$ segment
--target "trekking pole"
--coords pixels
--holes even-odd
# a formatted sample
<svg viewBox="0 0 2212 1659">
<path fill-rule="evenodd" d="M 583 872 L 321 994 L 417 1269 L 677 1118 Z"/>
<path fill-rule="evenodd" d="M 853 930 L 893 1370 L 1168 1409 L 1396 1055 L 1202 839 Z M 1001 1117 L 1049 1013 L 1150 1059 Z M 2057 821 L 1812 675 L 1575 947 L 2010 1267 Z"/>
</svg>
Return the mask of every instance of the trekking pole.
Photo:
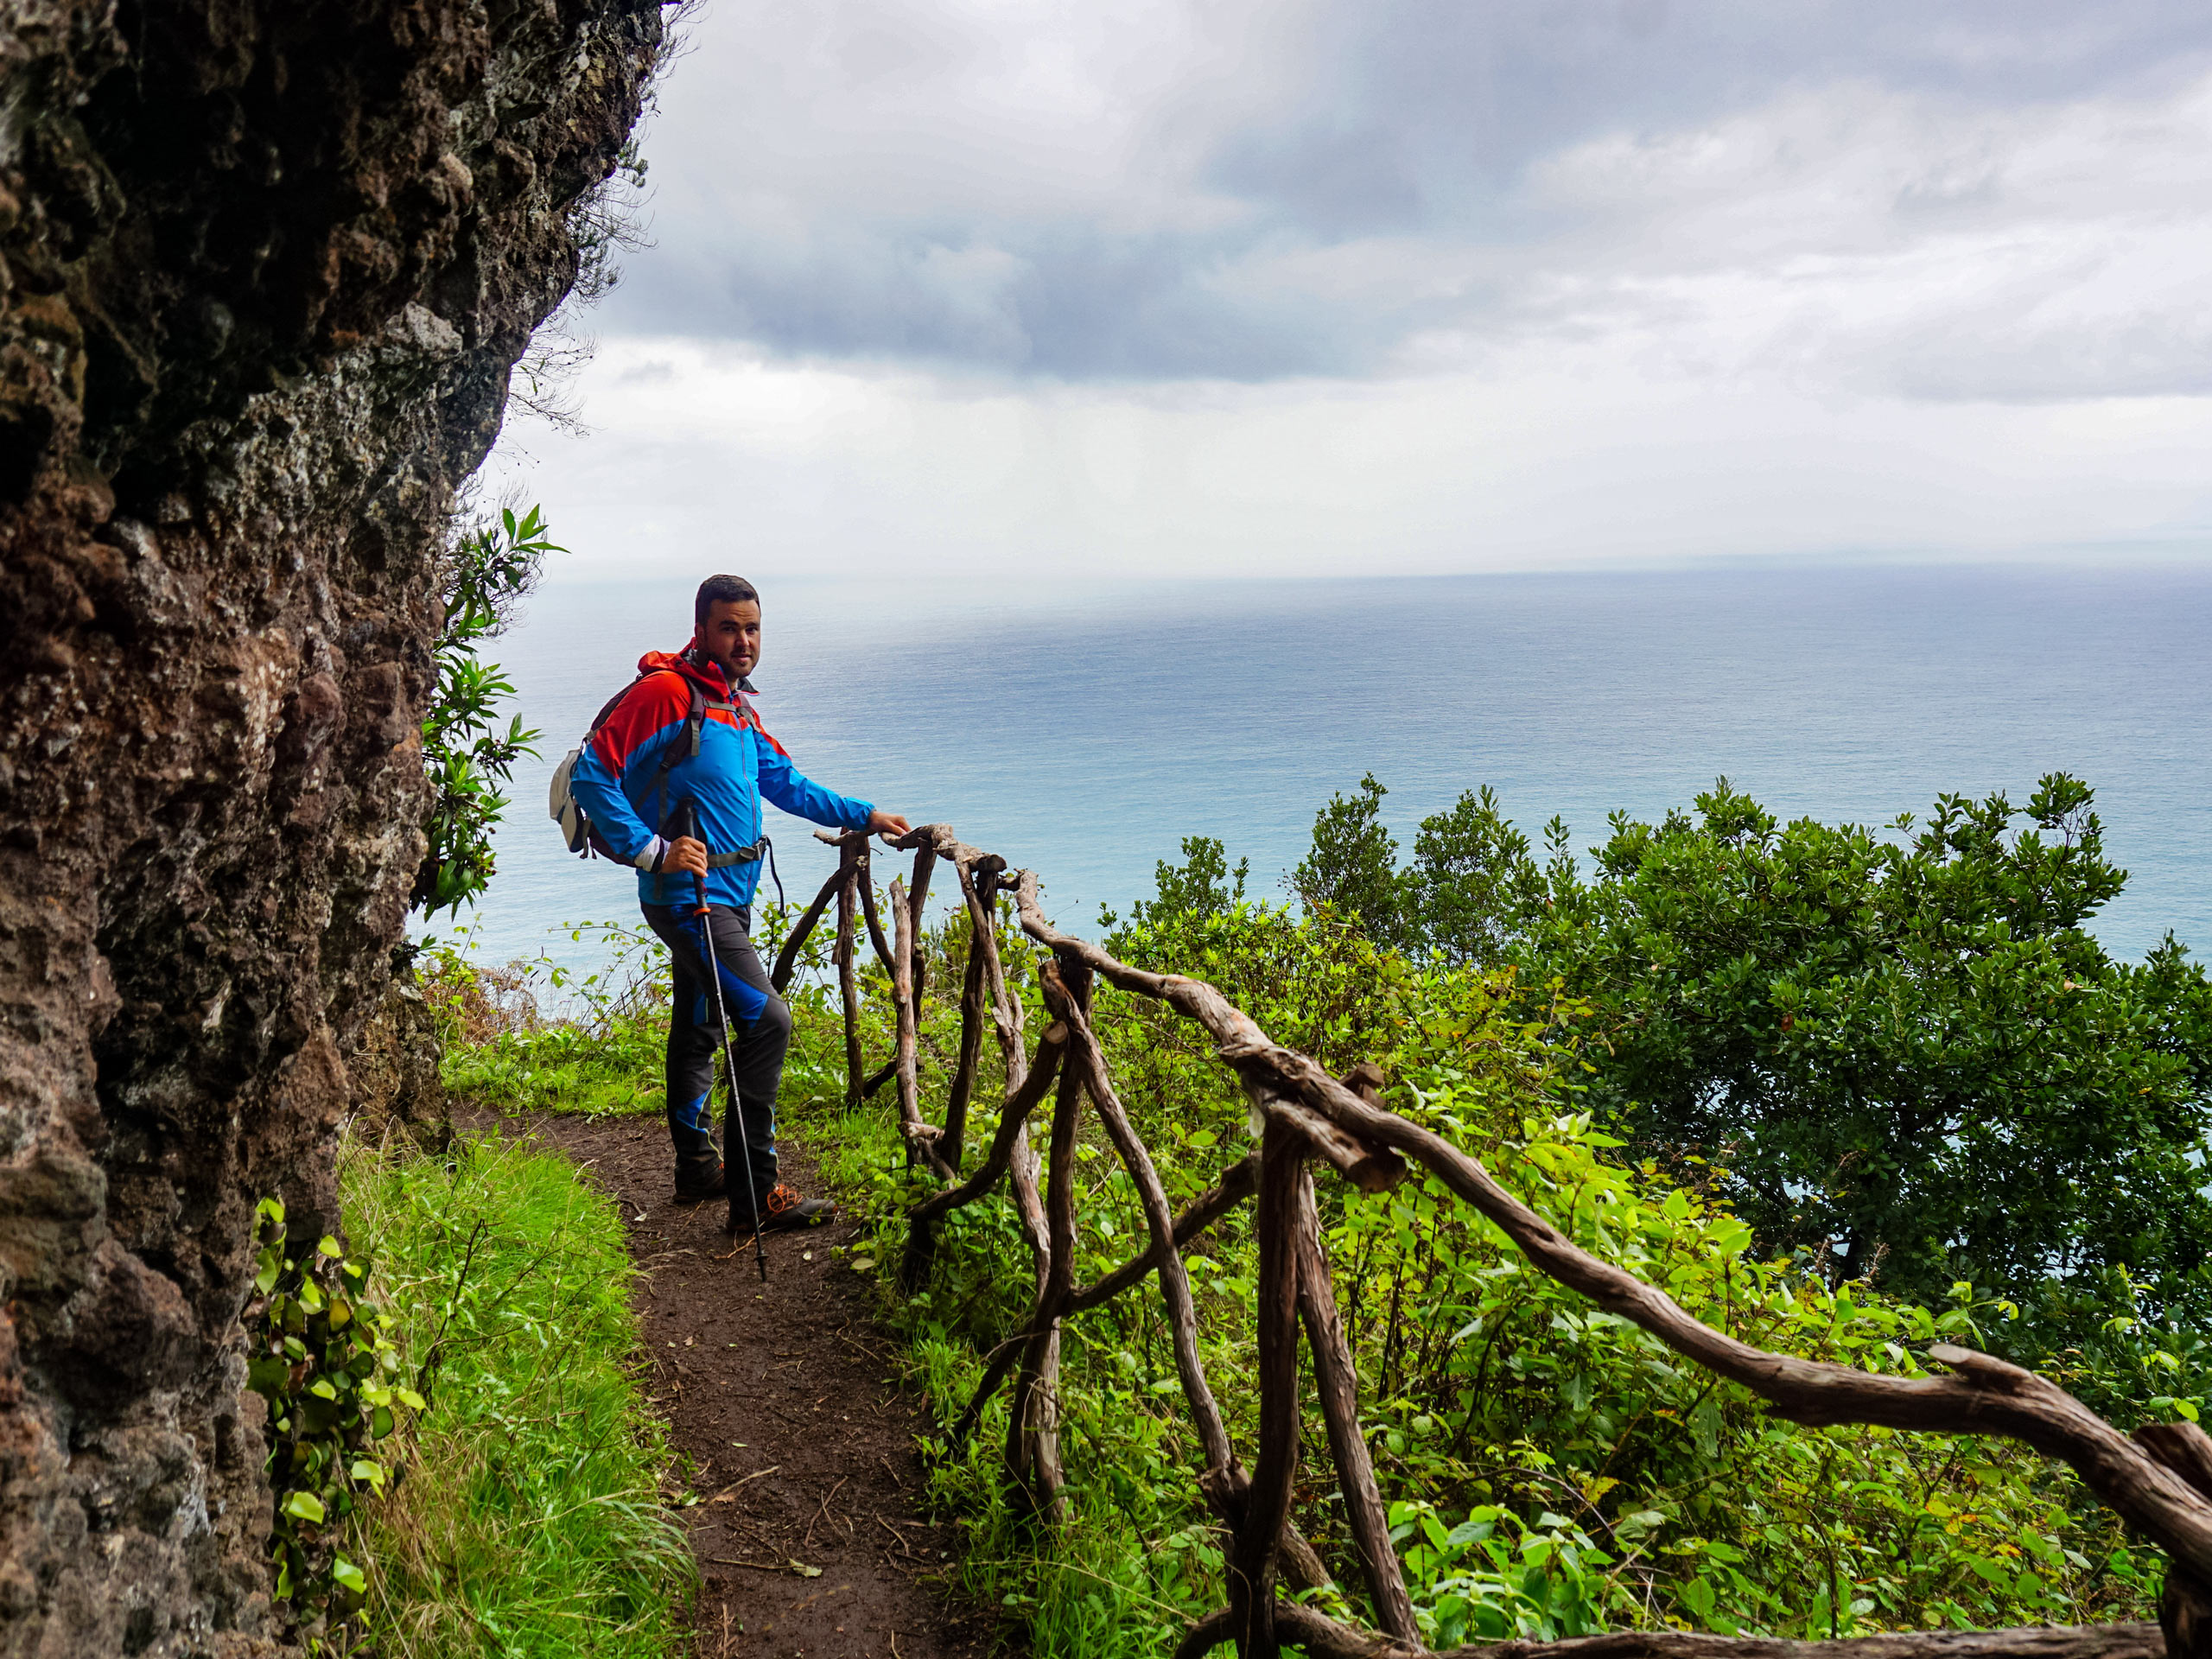
<svg viewBox="0 0 2212 1659">
<path fill-rule="evenodd" d="M 767 1268 L 761 1233 L 760 1208 L 750 1159 L 749 1139 L 743 1119 L 743 1105 L 740 1099 L 728 1025 L 706 894 L 705 876 L 695 874 L 696 916 L 707 958 L 714 995 L 715 1009 L 721 1039 L 730 1094 L 729 1122 L 736 1125 L 753 1221 L 753 1240 L 758 1272 L 764 1283 L 767 1277 Z M 691 839 L 702 841 L 695 803 L 685 804 L 687 833 Z"/>
</svg>

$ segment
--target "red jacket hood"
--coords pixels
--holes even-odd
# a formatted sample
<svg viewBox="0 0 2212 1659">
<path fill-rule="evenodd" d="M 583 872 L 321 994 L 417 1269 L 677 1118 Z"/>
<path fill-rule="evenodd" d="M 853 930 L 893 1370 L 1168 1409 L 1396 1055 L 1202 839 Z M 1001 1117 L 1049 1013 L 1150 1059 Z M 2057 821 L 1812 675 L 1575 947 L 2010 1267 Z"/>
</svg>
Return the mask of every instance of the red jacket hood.
<svg viewBox="0 0 2212 1659">
<path fill-rule="evenodd" d="M 728 701 L 736 701 L 734 692 L 719 664 L 709 661 L 702 669 L 683 653 L 649 652 L 639 658 L 637 670 L 640 675 L 665 671 L 676 672 L 696 683 L 712 696 Z M 750 691 L 753 690 L 749 681 L 741 678 L 734 691 Z"/>
</svg>

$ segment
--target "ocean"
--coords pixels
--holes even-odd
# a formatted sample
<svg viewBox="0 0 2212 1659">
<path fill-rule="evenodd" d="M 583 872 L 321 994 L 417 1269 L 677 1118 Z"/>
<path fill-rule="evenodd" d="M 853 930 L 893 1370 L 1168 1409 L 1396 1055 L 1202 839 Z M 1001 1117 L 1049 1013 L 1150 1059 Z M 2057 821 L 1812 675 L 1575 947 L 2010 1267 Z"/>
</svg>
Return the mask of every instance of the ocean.
<svg viewBox="0 0 2212 1659">
<path fill-rule="evenodd" d="M 1486 783 L 1533 840 L 1555 813 L 1572 826 L 1578 852 L 1604 840 L 1609 813 L 1658 816 L 1725 776 L 1779 816 L 1882 825 L 1948 792 L 2026 798 L 2042 773 L 2068 770 L 2094 785 L 2108 852 L 2131 877 L 2095 925 L 2109 950 L 2138 957 L 2171 930 L 2189 944 L 2212 945 L 2212 683 L 2201 664 L 2212 627 L 2212 571 L 2178 564 L 2126 568 L 1749 565 L 1632 573 L 1134 586 L 1027 594 L 1014 582 L 956 591 L 815 581 L 766 584 L 759 704 L 766 723 L 811 778 L 922 821 L 938 820 L 1039 874 L 1047 906 L 1064 925 L 1094 931 L 1101 903 L 1122 910 L 1189 836 L 1212 836 L 1251 863 L 1253 892 L 1279 897 L 1323 804 L 1371 771 L 1389 789 L 1385 817 L 1406 848 L 1420 820 Z M 476 909 L 420 925 L 492 963 L 544 956 L 575 969 L 596 965 L 597 947 L 569 939 L 564 924 L 636 918 L 631 872 L 568 855 L 541 805 L 552 766 L 646 649 L 677 649 L 688 637 L 691 582 L 563 582 L 556 568 L 515 628 L 486 652 L 508 669 L 544 758 L 519 767 L 492 886 Z M 835 864 L 803 822 L 769 814 L 786 891 L 802 902 Z"/>
</svg>

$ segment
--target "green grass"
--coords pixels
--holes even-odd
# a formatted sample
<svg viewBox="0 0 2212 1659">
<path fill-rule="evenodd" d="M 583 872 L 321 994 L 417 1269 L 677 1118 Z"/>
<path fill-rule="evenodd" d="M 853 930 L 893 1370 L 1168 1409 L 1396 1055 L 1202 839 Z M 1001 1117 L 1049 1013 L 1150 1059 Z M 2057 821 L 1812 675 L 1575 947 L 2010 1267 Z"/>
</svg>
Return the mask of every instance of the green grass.
<svg viewBox="0 0 2212 1659">
<path fill-rule="evenodd" d="M 607 954 L 607 966 L 581 976 L 543 959 L 494 969 L 474 964 L 447 944 L 427 949 L 415 964 L 419 982 L 435 1015 L 444 1050 L 441 1077 L 456 1103 L 511 1114 L 542 1110 L 580 1113 L 588 1116 L 653 1113 L 664 1110 L 664 1061 L 671 978 L 666 950 L 654 936 L 632 924 L 593 922 L 566 925 L 573 941 L 591 938 Z"/>
<path fill-rule="evenodd" d="M 448 1090 L 460 1102 L 505 1113 L 539 1111 L 574 1112 L 592 1117 L 664 1112 L 665 1014 L 653 1025 L 640 1018 L 603 1034 L 564 1023 L 530 1031 L 501 1033 L 478 1045 L 448 1046 L 441 1073 Z"/>
<path fill-rule="evenodd" d="M 341 1154 L 341 1186 L 352 1240 L 375 1262 L 371 1293 L 398 1318 L 396 1336 L 410 1365 L 428 1367 L 429 1397 L 400 1483 L 388 1502 L 368 1506 L 346 1552 L 367 1567 L 371 1591 L 363 1621 L 382 1659 L 477 1655 L 664 1659 L 677 1650 L 696 1573 L 686 1541 L 662 1503 L 671 1453 L 638 1382 L 636 1330 L 626 1300 L 632 1274 L 617 1215 L 565 1157 L 524 1140 L 462 1136 L 448 1158 L 384 1155 L 351 1146 Z"/>
</svg>

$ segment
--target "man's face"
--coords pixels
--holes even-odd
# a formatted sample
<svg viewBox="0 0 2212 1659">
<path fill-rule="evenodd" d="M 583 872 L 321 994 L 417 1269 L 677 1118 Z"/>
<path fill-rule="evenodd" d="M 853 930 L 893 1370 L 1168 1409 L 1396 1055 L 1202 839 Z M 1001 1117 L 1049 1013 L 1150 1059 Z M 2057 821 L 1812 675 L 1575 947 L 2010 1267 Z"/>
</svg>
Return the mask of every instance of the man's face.
<svg viewBox="0 0 2212 1659">
<path fill-rule="evenodd" d="M 761 649 L 760 606 L 754 601 L 713 601 L 707 617 L 698 631 L 698 645 L 705 654 L 718 663 L 733 683 L 748 675 L 757 666 Z"/>
</svg>

